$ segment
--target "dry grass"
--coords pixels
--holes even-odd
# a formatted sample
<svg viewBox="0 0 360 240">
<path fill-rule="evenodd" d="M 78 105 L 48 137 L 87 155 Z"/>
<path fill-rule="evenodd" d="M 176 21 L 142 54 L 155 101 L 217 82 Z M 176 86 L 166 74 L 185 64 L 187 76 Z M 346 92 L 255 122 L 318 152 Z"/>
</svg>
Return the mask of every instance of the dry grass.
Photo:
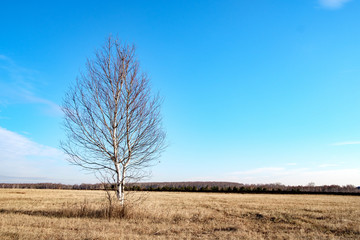
<svg viewBox="0 0 360 240">
<path fill-rule="evenodd" d="M 48 190 L 0 189 L 0 239 L 360 239 L 360 198 L 349 196 L 291 195 L 270 195 L 199 193 L 176 193 L 154 192 L 149 193 L 146 200 L 129 207 L 125 212 L 121 209 L 115 209 L 113 218 L 109 221 L 104 191 Z M 140 193 L 134 193 L 137 198 Z"/>
</svg>

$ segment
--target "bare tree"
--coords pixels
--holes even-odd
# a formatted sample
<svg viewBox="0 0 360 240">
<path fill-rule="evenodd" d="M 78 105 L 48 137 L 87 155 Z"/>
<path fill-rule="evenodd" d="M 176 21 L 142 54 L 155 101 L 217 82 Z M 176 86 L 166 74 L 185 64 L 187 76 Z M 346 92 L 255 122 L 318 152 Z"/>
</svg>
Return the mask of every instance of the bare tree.
<svg viewBox="0 0 360 240">
<path fill-rule="evenodd" d="M 158 158 L 164 148 L 165 133 L 162 128 L 160 112 L 161 100 L 158 95 L 152 96 L 147 75 L 141 72 L 135 53 L 135 47 L 123 44 L 116 39 L 109 37 L 104 46 L 96 53 L 94 59 L 87 59 L 86 71 L 80 74 L 76 82 L 66 95 L 62 109 L 65 115 L 64 125 L 67 137 L 65 141 L 61 142 L 61 147 L 67 155 L 70 162 L 89 170 L 98 171 L 109 175 L 109 179 L 114 177 L 117 200 L 124 206 L 124 183 L 142 177 L 145 169 L 152 164 L 154 160 Z"/>
</svg>

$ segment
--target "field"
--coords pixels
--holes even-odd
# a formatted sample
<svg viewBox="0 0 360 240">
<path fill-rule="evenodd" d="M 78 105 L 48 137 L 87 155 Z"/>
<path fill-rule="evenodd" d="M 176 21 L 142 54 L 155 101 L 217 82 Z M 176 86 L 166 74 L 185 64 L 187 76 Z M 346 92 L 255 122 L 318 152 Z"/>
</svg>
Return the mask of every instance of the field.
<svg viewBox="0 0 360 240">
<path fill-rule="evenodd" d="M 147 193 L 136 192 L 130 197 L 138 199 L 135 204 L 131 206 L 119 217 L 114 217 L 109 220 L 106 216 L 106 203 L 105 193 L 101 191 L 51 190 L 0 189 L 0 239 L 360 239 L 360 197 L 350 196 L 296 195 L 244 194 L 154 192 Z"/>
</svg>

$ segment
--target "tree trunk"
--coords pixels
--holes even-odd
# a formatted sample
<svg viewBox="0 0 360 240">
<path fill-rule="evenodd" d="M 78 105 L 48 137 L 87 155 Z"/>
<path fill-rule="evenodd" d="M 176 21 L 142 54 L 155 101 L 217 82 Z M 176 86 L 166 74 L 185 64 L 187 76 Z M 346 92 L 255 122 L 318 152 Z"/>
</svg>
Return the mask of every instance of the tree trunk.
<svg viewBox="0 0 360 240">
<path fill-rule="evenodd" d="M 123 168 L 121 172 L 119 164 L 115 164 L 117 175 L 116 181 L 117 179 L 116 186 L 116 196 L 122 207 L 123 205 L 124 207 L 125 196 L 124 198 L 124 193 L 125 175 L 125 171 Z"/>
<path fill-rule="evenodd" d="M 125 167 L 123 167 L 121 178 L 120 189 L 121 195 L 119 200 L 121 205 L 124 206 L 125 198 L 125 190 L 124 192 L 125 184 Z"/>
<path fill-rule="evenodd" d="M 119 182 L 117 184 L 116 192 L 116 196 L 122 207 L 124 204 L 124 199 L 125 201 L 124 194 L 124 185 L 123 181 Z"/>
</svg>

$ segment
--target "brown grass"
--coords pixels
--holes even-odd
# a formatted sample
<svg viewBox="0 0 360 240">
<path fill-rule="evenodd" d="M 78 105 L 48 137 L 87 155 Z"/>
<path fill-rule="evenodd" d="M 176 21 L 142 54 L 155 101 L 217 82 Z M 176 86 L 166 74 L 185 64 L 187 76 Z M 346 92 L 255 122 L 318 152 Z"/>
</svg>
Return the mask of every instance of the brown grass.
<svg viewBox="0 0 360 240">
<path fill-rule="evenodd" d="M 148 193 L 147 200 L 131 205 L 125 210 L 115 206 L 111 220 L 108 219 L 108 206 L 103 191 L 48 190 L 0 189 L 0 239 L 360 239 L 360 197 L 348 196 L 294 195 L 231 194 L 211 193 L 177 193 L 155 192 Z M 134 193 L 136 198 L 143 193 Z"/>
</svg>

